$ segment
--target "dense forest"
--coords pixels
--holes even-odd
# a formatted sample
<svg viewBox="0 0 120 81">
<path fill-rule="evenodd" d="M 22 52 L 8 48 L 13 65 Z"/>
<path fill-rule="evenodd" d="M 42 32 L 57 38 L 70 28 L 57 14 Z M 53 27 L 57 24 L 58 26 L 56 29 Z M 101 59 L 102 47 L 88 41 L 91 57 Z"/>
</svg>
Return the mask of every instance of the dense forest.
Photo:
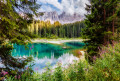
<svg viewBox="0 0 120 81">
<path fill-rule="evenodd" d="M 32 35 L 33 34 L 37 35 L 42 38 L 59 38 L 57 37 L 62 38 L 74 38 L 81 37 L 81 34 L 82 30 L 85 26 L 84 21 L 74 22 L 76 23 L 64 24 L 63 25 L 58 21 L 54 22 L 54 24 L 51 24 L 50 21 L 45 21 L 47 22 L 41 21 L 33 21 L 33 23 L 28 26 L 29 33 L 30 31 Z"/>
<path fill-rule="evenodd" d="M 35 21 L 34 18 L 35 14 L 38 18 L 41 14 L 37 12 L 41 5 L 37 3 L 37 0 L 0 0 L 0 63 L 4 64 L 4 68 L 0 68 L 0 80 L 5 81 L 5 80 L 10 81 L 120 81 L 120 0 L 87 0 L 91 3 L 90 4 L 86 4 L 86 8 L 87 14 L 85 14 L 85 18 L 84 21 L 77 22 L 69 24 L 62 24 L 57 21 L 52 24 L 48 21 Z M 81 37 L 84 39 L 88 39 L 84 42 L 85 44 L 85 54 L 84 54 L 86 59 L 83 61 L 79 60 L 79 62 L 75 61 L 74 64 L 69 64 L 67 68 L 61 66 L 62 64 L 58 62 L 57 66 L 54 70 L 50 68 L 50 66 L 46 67 L 46 71 L 42 74 L 35 73 L 32 69 L 32 65 L 26 68 L 24 67 L 32 60 L 34 60 L 30 57 L 29 57 L 23 60 L 16 58 L 12 57 L 13 43 L 25 45 L 27 47 L 28 43 L 30 43 L 32 38 L 35 38 L 33 37 L 46 38 L 76 38 Z M 20 15 L 23 14 L 22 16 Z M 33 36 L 36 35 L 38 36 Z"/>
</svg>

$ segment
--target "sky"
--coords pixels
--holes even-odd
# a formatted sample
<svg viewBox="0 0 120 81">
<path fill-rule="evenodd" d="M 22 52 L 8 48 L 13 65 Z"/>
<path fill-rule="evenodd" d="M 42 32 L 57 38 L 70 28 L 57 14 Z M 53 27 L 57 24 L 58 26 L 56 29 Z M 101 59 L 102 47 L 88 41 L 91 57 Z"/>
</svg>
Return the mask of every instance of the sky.
<svg viewBox="0 0 120 81">
<path fill-rule="evenodd" d="M 77 13 L 81 15 L 83 15 L 87 13 L 85 9 L 85 7 L 86 5 L 84 4 L 89 4 L 89 1 L 87 0 L 38 0 L 38 3 L 42 5 L 40 9 L 39 8 L 39 12 L 44 12 L 57 11 L 59 15 L 60 14 L 63 12 L 63 11 L 69 14 L 72 14 Z"/>
</svg>

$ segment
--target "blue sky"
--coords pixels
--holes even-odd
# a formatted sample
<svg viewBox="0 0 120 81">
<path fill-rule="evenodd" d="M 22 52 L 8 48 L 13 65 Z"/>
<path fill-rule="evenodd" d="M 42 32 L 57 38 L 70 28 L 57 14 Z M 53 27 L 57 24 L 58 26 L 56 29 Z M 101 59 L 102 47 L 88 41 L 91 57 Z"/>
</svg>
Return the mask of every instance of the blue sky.
<svg viewBox="0 0 120 81">
<path fill-rule="evenodd" d="M 44 12 L 57 11 L 58 13 L 59 14 L 63 12 L 63 11 L 69 14 L 72 14 L 77 13 L 81 15 L 82 15 L 86 14 L 85 7 L 86 5 L 84 4 L 89 4 L 89 1 L 87 0 L 38 0 L 38 3 L 42 5 L 40 9 L 39 8 L 39 12 Z"/>
<path fill-rule="evenodd" d="M 59 0 L 57 1 L 61 3 L 62 0 Z"/>
</svg>

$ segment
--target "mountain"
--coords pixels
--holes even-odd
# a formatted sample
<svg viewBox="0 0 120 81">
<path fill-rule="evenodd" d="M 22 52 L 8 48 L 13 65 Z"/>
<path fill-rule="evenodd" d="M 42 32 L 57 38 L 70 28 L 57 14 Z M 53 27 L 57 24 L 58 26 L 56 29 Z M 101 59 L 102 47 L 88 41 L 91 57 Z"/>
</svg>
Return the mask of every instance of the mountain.
<svg viewBox="0 0 120 81">
<path fill-rule="evenodd" d="M 74 23 L 74 22 L 83 20 L 84 18 L 80 15 L 76 13 L 72 15 L 70 14 L 68 14 L 64 12 L 62 14 L 58 15 L 59 14 L 55 11 L 51 12 L 42 12 L 45 14 L 42 16 L 40 16 L 40 20 L 47 21 L 48 20 L 52 22 L 50 23 L 55 23 L 53 22 L 58 21 L 63 24 L 70 23 Z"/>
</svg>

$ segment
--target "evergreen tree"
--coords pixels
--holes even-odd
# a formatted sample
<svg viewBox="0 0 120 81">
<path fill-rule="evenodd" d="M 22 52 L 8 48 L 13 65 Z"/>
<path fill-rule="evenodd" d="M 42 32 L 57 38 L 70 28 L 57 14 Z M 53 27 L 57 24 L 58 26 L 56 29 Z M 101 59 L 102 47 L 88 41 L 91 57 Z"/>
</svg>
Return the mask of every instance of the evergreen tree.
<svg viewBox="0 0 120 81">
<path fill-rule="evenodd" d="M 87 51 L 89 55 L 89 59 L 92 61 L 94 56 L 98 56 L 99 58 L 98 52 L 100 48 L 98 48 L 102 45 L 107 45 L 107 43 L 112 41 L 113 40 L 112 37 L 113 39 L 112 35 L 114 35 L 115 27 L 114 29 L 115 22 L 114 24 L 115 20 L 114 21 L 116 12 L 116 10 L 117 4 L 119 0 L 90 0 L 91 4 L 92 5 L 85 5 L 87 6 L 86 9 L 88 11 L 88 15 L 87 13 L 85 21 L 86 26 L 83 30 L 82 35 L 83 33 L 83 37 L 88 39 L 90 40 L 86 41 Z"/>
<path fill-rule="evenodd" d="M 30 24 L 31 23 L 33 19 L 33 15 L 37 15 L 36 11 L 37 11 L 39 7 L 40 9 L 40 4 L 39 6 L 36 2 L 36 0 L 0 0 L 0 58 L 1 58 L 3 63 L 6 67 L 8 69 L 12 68 L 10 67 L 19 68 L 23 68 L 26 63 L 25 61 L 24 64 L 23 64 L 16 59 L 11 56 L 12 45 L 11 47 L 10 43 L 13 43 L 26 44 L 25 40 L 30 40 L 31 34 L 27 32 L 26 33 L 28 24 Z M 6 41 L 10 42 L 7 45 Z"/>
</svg>

